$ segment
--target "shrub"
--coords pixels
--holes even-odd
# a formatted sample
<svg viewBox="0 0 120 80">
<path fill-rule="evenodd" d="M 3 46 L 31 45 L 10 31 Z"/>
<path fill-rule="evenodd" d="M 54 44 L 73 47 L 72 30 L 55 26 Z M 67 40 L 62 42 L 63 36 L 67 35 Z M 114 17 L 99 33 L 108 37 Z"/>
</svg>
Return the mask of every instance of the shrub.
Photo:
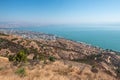
<svg viewBox="0 0 120 80">
<path fill-rule="evenodd" d="M 9 61 L 18 62 L 26 62 L 27 60 L 27 53 L 26 55 L 25 51 L 21 50 L 17 55 L 9 55 Z"/>
<path fill-rule="evenodd" d="M 26 76 L 26 72 L 24 68 L 18 68 L 15 73 L 19 75 L 21 77 L 22 77 Z"/>
<path fill-rule="evenodd" d="M 15 61 L 20 62 L 26 62 L 27 60 L 27 53 L 26 55 L 25 51 L 21 50 L 15 57 Z"/>
<path fill-rule="evenodd" d="M 50 61 L 54 62 L 55 61 L 55 57 L 51 56 L 49 58 Z"/>
</svg>

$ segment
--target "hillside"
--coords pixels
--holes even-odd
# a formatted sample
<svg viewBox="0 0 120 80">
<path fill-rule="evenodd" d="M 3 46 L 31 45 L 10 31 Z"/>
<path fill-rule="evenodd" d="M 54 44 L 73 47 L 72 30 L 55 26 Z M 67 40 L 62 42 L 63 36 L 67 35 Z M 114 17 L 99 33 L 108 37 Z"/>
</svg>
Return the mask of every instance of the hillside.
<svg viewBox="0 0 120 80">
<path fill-rule="evenodd" d="M 12 35 L 4 34 L 2 31 L 0 34 L 0 63 L 1 61 L 0 68 L 0 79 L 7 80 L 16 80 L 16 78 L 19 80 L 119 80 L 120 78 L 120 58 L 119 53 L 111 50 L 105 50 L 101 48 L 89 45 L 81 42 L 81 43 L 76 42 L 62 38 L 54 38 L 48 35 L 46 40 L 42 33 L 42 37 L 36 38 L 30 38 L 20 35 L 10 34 Z M 22 54 L 20 53 L 25 54 L 26 57 L 18 59 L 19 54 Z M 25 33 L 25 34 L 30 35 L 35 34 L 33 33 L 28 33 L 30 34 Z"/>
</svg>

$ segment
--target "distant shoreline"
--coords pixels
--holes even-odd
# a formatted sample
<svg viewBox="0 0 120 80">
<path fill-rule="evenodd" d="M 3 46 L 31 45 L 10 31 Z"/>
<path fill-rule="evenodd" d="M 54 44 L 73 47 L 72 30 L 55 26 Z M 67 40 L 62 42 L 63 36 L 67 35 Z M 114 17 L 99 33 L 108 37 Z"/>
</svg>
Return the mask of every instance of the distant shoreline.
<svg viewBox="0 0 120 80">
<path fill-rule="evenodd" d="M 2 32 L 6 32 L 8 34 L 10 33 L 10 30 L 13 30 L 12 34 L 15 34 L 16 35 L 16 34 L 23 37 L 23 38 L 28 38 L 28 39 L 36 39 L 36 40 L 42 38 L 42 39 L 46 39 L 46 40 L 54 40 L 58 38 L 63 38 L 63 39 L 66 39 L 74 42 L 77 42 L 77 43 L 83 43 L 83 44 L 90 45 L 90 46 L 97 47 L 97 48 L 105 49 L 105 48 L 101 48 L 101 47 L 97 46 L 85 42 L 81 42 L 81 41 L 75 41 L 76 40 L 68 39 L 63 37 L 59 37 L 52 34 L 46 34 L 47 33 L 35 32 L 36 31 L 14 30 L 14 28 L 0 28 L 0 29 L 3 29 L 4 31 L 0 30 L 0 32 L 2 31 Z M 120 52 L 120 51 L 117 50 L 108 49 L 108 50 L 114 51 L 114 52 Z M 41 36 L 41 35 L 47 35 L 47 37 L 49 36 L 49 38 L 47 38 L 47 39 L 44 36 L 40 37 L 39 36 Z M 29 34 L 25 36 L 24 34 Z M 8 30 L 6 31 L 6 30 Z M 30 36 L 28 37 L 28 36 Z M 33 36 L 31 37 L 31 36 Z M 34 37 L 34 36 L 36 36 Z M 8 32 L 7 32 L 8 31 Z M 24 35 L 24 36 L 23 35 Z M 38 38 L 37 38 L 38 37 Z"/>
</svg>

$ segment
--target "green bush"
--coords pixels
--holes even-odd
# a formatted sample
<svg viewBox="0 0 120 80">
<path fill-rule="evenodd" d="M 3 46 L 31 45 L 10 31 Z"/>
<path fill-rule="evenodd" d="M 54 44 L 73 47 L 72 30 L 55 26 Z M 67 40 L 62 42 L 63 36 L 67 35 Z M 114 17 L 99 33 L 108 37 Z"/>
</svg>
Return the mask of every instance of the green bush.
<svg viewBox="0 0 120 80">
<path fill-rule="evenodd" d="M 27 53 L 26 55 L 25 51 L 21 50 L 17 55 L 9 55 L 9 61 L 18 62 L 26 62 L 27 60 Z"/>
<path fill-rule="evenodd" d="M 55 57 L 51 56 L 49 58 L 50 61 L 54 62 L 55 61 Z"/>
<path fill-rule="evenodd" d="M 26 72 L 24 68 L 18 68 L 15 73 L 19 75 L 21 77 L 22 77 L 26 76 Z"/>
<path fill-rule="evenodd" d="M 21 50 L 15 57 L 15 61 L 20 62 L 26 62 L 27 60 L 27 53 L 26 55 L 25 51 Z"/>
</svg>

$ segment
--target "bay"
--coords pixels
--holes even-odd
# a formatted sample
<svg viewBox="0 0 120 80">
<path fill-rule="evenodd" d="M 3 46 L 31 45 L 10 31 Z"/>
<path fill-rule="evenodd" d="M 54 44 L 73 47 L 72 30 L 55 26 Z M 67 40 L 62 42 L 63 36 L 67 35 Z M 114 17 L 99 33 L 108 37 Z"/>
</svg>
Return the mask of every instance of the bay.
<svg viewBox="0 0 120 80">
<path fill-rule="evenodd" d="M 68 39 L 80 42 L 84 42 L 88 44 L 95 45 L 93 46 L 98 46 L 105 49 L 110 49 L 118 51 L 120 51 L 120 30 L 108 29 L 95 28 L 94 26 L 94 28 L 88 27 L 75 27 L 71 26 L 73 27 L 69 26 L 42 26 L 38 27 L 32 26 L 27 27 L 29 26 L 25 27 L 21 27 L 15 28 L 13 29 L 24 30 L 33 31 L 46 33 L 50 34 L 54 34 L 54 35 L 62 37 Z"/>
</svg>

